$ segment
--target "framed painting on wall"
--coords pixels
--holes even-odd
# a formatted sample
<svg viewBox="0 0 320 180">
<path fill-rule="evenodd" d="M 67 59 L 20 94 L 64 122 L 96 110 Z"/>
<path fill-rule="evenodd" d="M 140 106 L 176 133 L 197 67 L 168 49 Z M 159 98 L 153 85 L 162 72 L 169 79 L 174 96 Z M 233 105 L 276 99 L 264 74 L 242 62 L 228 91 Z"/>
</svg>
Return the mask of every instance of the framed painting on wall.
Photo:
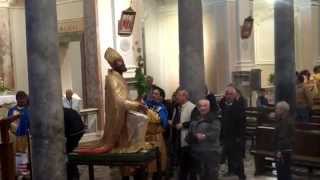
<svg viewBox="0 0 320 180">
<path fill-rule="evenodd" d="M 130 6 L 129 8 L 124 11 L 122 11 L 121 17 L 119 22 L 118 23 L 118 35 L 123 36 L 130 36 L 132 33 L 134 25 L 136 13 Z"/>
</svg>

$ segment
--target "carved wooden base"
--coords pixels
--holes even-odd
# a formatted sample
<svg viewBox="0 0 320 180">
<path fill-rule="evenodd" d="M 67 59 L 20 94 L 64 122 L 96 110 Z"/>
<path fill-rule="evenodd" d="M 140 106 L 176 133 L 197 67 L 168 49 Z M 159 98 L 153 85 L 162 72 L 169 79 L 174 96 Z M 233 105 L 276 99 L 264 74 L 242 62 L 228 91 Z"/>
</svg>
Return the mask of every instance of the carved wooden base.
<svg viewBox="0 0 320 180">
<path fill-rule="evenodd" d="M 3 180 L 15 180 L 15 159 L 13 147 L 13 143 L 8 143 L 10 144 L 0 144 L 0 151 L 1 157 L 0 155 L 1 167 L 1 175 Z"/>
</svg>

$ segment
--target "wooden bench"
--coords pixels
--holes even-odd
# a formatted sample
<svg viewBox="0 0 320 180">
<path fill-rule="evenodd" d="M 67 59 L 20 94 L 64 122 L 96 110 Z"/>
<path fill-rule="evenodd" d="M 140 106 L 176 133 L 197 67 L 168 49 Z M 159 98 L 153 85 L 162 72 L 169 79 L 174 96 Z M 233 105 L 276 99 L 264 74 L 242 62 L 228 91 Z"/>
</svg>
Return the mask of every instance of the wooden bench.
<svg viewBox="0 0 320 180">
<path fill-rule="evenodd" d="M 246 120 L 246 127 L 245 134 L 246 138 L 251 140 L 251 149 L 254 146 L 255 142 L 256 126 L 257 128 L 258 119 L 260 115 L 259 109 L 255 107 L 248 107 L 245 112 Z"/>
<path fill-rule="evenodd" d="M 251 146 L 252 148 L 255 144 L 256 134 L 256 130 L 257 126 L 262 125 L 267 125 L 274 124 L 274 121 L 269 118 L 269 114 L 274 111 L 274 108 L 262 108 L 252 107 L 248 107 L 245 112 L 246 118 L 246 133 L 245 131 L 246 138 L 251 140 Z"/>
<path fill-rule="evenodd" d="M 312 109 L 311 113 L 311 117 L 310 122 L 315 123 L 320 123 L 320 109 Z"/>
<path fill-rule="evenodd" d="M 292 158 L 294 166 L 299 166 L 308 168 L 310 174 L 314 168 L 320 168 L 320 129 L 318 124 L 304 124 L 306 125 L 297 124 L 296 127 L 295 138 L 294 136 L 295 141 L 293 151 L 293 156 Z M 274 131 L 274 127 L 270 126 L 258 126 L 256 133 L 256 147 L 251 152 L 255 157 L 255 175 L 263 174 L 267 170 L 272 167 L 270 163 L 274 161 L 274 153 L 272 149 L 273 145 L 272 142 Z"/>
</svg>

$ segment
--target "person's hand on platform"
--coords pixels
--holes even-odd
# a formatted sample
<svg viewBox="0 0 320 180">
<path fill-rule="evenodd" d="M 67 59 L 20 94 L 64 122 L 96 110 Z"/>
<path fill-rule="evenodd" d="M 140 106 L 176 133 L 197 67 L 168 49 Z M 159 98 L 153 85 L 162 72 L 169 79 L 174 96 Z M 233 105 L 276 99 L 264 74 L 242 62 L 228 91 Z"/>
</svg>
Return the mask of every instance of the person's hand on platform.
<svg viewBox="0 0 320 180">
<path fill-rule="evenodd" d="M 168 122 L 171 127 L 173 125 L 173 121 L 171 120 L 168 121 Z"/>
<path fill-rule="evenodd" d="M 139 103 L 138 110 L 139 111 L 143 113 L 146 114 L 148 109 L 145 105 L 141 103 L 140 105 Z"/>
<path fill-rule="evenodd" d="M 206 139 L 206 135 L 202 133 L 196 133 L 195 136 L 197 137 L 198 141 L 202 141 Z"/>
</svg>

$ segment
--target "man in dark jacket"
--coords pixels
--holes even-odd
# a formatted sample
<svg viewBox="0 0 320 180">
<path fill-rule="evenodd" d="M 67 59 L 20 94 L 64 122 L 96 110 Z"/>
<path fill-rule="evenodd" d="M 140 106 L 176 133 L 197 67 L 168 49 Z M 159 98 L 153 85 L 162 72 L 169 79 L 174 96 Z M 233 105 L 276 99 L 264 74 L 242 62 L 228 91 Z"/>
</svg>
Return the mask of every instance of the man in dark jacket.
<svg viewBox="0 0 320 180">
<path fill-rule="evenodd" d="M 191 122 L 189 126 L 189 131 L 186 140 L 189 144 L 191 149 L 191 155 L 194 161 L 198 168 L 198 172 L 200 175 L 200 180 L 217 180 L 218 178 L 219 160 L 221 148 L 220 147 L 219 137 L 220 135 L 220 121 L 216 119 L 216 114 L 210 111 L 210 102 L 205 99 L 198 101 L 198 107 L 200 114 Z"/>
<path fill-rule="evenodd" d="M 80 114 L 76 111 L 72 109 L 68 108 L 64 108 L 64 123 L 65 127 L 66 147 L 66 154 L 70 153 L 77 147 L 80 140 L 84 133 L 84 125 L 81 118 Z M 67 179 L 70 180 L 78 180 L 79 178 L 79 174 L 77 166 L 67 163 Z"/>
<path fill-rule="evenodd" d="M 278 102 L 275 109 L 276 117 L 277 122 L 275 126 L 275 130 L 274 137 L 273 141 L 276 158 L 277 176 L 278 180 L 291 180 L 291 172 L 290 168 L 291 164 L 292 149 L 293 143 L 294 129 L 294 125 L 293 120 L 289 113 L 290 107 L 287 102 L 281 101 L 283 102 Z"/>
<path fill-rule="evenodd" d="M 228 86 L 225 91 L 225 95 L 221 101 L 220 104 L 222 119 L 222 134 L 223 148 L 223 152 L 226 157 L 228 161 L 228 171 L 227 175 L 231 175 L 236 174 L 241 180 L 246 179 L 243 160 L 244 156 L 245 138 L 245 121 L 246 123 L 245 114 L 245 104 L 238 96 L 236 90 L 233 86 Z"/>
</svg>

